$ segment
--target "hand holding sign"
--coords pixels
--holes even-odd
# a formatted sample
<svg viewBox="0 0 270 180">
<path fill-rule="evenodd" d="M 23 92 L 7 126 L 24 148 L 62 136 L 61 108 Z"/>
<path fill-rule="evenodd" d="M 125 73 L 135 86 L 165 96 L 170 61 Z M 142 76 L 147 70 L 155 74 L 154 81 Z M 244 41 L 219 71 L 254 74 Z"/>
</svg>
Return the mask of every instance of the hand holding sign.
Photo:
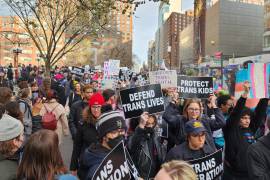
<svg viewBox="0 0 270 180">
<path fill-rule="evenodd" d="M 140 121 L 139 126 L 140 128 L 144 129 L 147 122 L 149 118 L 149 113 L 148 112 L 144 112 L 140 117 Z"/>
<path fill-rule="evenodd" d="M 249 81 L 245 81 L 243 85 L 244 91 L 244 92 L 242 96 L 243 98 L 247 98 L 250 91 L 250 85 Z"/>
<path fill-rule="evenodd" d="M 210 97 L 208 99 L 209 103 L 209 107 L 212 108 L 217 108 L 216 102 L 217 98 L 215 95 L 210 95 Z"/>
</svg>

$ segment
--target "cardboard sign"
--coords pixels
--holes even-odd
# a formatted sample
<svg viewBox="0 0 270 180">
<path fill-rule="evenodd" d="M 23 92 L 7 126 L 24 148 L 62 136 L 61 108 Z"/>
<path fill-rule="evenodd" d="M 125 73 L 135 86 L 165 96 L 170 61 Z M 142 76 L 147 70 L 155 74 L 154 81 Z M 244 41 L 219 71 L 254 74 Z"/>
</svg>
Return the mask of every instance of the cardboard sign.
<svg viewBox="0 0 270 180">
<path fill-rule="evenodd" d="M 109 60 L 109 75 L 118 75 L 119 74 L 120 66 L 120 60 L 111 60 L 113 59 Z"/>
<path fill-rule="evenodd" d="M 219 150 L 214 153 L 203 158 L 198 159 L 190 161 L 189 162 L 192 166 L 197 175 L 199 180 L 213 180 L 222 175 L 223 171 L 222 151 L 223 150 Z"/>
<path fill-rule="evenodd" d="M 92 180 L 106 180 L 104 179 L 117 180 L 119 179 L 124 180 L 130 180 L 131 178 L 129 171 L 128 162 L 126 161 L 124 145 L 123 142 L 120 142 L 104 159 L 94 174 L 92 178 Z"/>
<path fill-rule="evenodd" d="M 213 78 L 211 77 L 200 77 L 182 76 L 178 76 L 178 81 L 177 92 L 178 92 L 180 97 L 185 98 L 208 98 L 210 94 L 213 94 Z"/>
<path fill-rule="evenodd" d="M 77 67 L 74 67 L 73 65 L 71 72 L 71 73 L 76 75 L 79 76 L 83 76 L 85 71 L 85 69 Z"/>
<path fill-rule="evenodd" d="M 118 76 L 104 76 L 102 82 L 102 89 L 115 89 L 117 85 Z"/>
<path fill-rule="evenodd" d="M 136 117 L 140 116 L 143 112 L 147 112 L 150 114 L 152 114 L 164 111 L 164 101 L 162 93 L 160 84 L 156 84 L 154 85 L 150 85 L 134 88 L 124 90 L 120 91 L 120 95 L 123 109 L 124 110 L 125 118 L 129 118 Z"/>
<path fill-rule="evenodd" d="M 177 87 L 177 74 L 175 70 L 169 70 L 165 71 L 159 70 L 161 71 L 155 71 L 149 72 L 149 78 L 150 84 L 161 84 L 161 87 L 164 88 Z"/>
<path fill-rule="evenodd" d="M 104 76 L 108 76 L 109 74 L 109 61 L 104 61 L 104 68 L 103 66 L 104 70 L 103 68 L 104 74 Z"/>
</svg>

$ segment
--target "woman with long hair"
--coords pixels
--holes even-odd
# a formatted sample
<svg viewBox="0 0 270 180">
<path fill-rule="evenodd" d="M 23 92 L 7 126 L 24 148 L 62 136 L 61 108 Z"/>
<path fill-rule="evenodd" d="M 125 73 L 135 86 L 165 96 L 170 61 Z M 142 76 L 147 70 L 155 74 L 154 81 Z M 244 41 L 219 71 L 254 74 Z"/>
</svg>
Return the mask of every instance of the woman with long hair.
<svg viewBox="0 0 270 180">
<path fill-rule="evenodd" d="M 61 145 L 62 139 L 62 135 L 67 136 L 69 133 L 68 121 L 66 115 L 64 107 L 58 102 L 57 101 L 57 97 L 56 93 L 52 90 L 50 90 L 46 92 L 46 98 L 40 111 L 40 116 L 43 117 L 47 112 L 51 112 L 55 115 L 57 122 L 57 126 L 55 131 L 58 135 L 59 141 Z"/>
<path fill-rule="evenodd" d="M 201 121 L 207 130 L 206 137 L 206 143 L 211 145 L 214 149 L 215 147 L 214 141 L 212 136 L 212 132 L 221 128 L 225 126 L 225 119 L 220 109 L 218 108 L 217 107 L 216 102 L 216 98 L 213 94 L 208 98 L 210 108 L 212 108 L 215 116 L 214 120 L 210 119 L 208 116 L 203 114 L 203 109 L 202 104 L 200 99 L 188 99 L 184 104 L 183 112 L 182 115 L 178 114 L 172 113 L 172 110 L 169 110 L 168 107 L 170 108 L 171 105 L 168 106 L 163 115 L 163 119 L 168 123 L 169 127 L 168 150 L 169 151 L 175 144 L 178 145 L 186 141 L 186 139 L 185 124 L 190 120 L 197 120 Z M 176 101 L 174 106 L 178 106 Z"/>
<path fill-rule="evenodd" d="M 83 121 L 79 122 L 78 125 L 77 132 L 74 140 L 72 156 L 71 160 L 70 169 L 74 176 L 77 172 L 78 169 L 79 171 L 78 173 L 79 177 L 84 177 L 83 173 L 85 169 L 84 165 L 82 163 L 78 163 L 81 156 L 85 150 L 87 148 L 93 143 L 97 143 L 98 140 L 96 127 L 96 123 L 101 114 L 101 108 L 102 106 L 105 102 L 103 96 L 99 93 L 97 93 L 92 96 L 91 97 L 88 102 L 88 107 L 85 108 L 82 113 L 83 113 Z"/>
<path fill-rule="evenodd" d="M 32 135 L 29 140 L 25 146 L 24 152 L 22 158 L 22 160 L 18 168 L 17 179 L 22 180 L 20 179 L 29 180 L 53 180 L 63 178 L 63 176 L 72 176 L 70 175 L 64 175 L 67 173 L 67 169 L 65 168 L 61 154 L 59 148 L 59 140 L 57 135 L 54 131 L 48 130 L 40 130 Z M 74 176 L 73 179 L 77 179 Z"/>
</svg>

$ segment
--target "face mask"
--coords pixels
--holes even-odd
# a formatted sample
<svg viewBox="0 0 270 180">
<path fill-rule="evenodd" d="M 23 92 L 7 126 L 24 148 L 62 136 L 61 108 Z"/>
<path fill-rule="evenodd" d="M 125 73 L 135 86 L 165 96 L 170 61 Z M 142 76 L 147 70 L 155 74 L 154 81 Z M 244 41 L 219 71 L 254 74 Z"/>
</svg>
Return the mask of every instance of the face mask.
<svg viewBox="0 0 270 180">
<path fill-rule="evenodd" d="M 145 130 L 147 134 L 153 134 L 154 132 L 154 128 L 149 127 L 145 127 Z"/>
<path fill-rule="evenodd" d="M 230 107 L 228 110 L 228 114 L 229 114 L 233 111 L 233 107 Z"/>
<path fill-rule="evenodd" d="M 111 149 L 113 149 L 116 145 L 120 144 L 118 143 L 122 141 L 123 139 L 124 141 L 124 136 L 122 135 L 119 136 L 113 139 L 109 139 L 108 144 Z"/>
</svg>

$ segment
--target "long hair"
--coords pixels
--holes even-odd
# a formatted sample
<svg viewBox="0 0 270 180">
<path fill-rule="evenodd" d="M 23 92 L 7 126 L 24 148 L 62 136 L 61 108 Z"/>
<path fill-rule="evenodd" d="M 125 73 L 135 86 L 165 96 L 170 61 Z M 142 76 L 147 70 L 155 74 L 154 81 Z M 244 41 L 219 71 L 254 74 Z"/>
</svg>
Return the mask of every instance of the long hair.
<svg viewBox="0 0 270 180">
<path fill-rule="evenodd" d="M 190 104 L 195 103 L 199 105 L 200 111 L 200 116 L 202 113 L 202 107 L 201 100 L 199 99 L 188 99 L 184 104 L 183 114 L 188 120 L 188 111 L 187 113 L 188 109 L 188 106 L 189 108 Z M 200 118 L 199 116 L 198 120 Z"/>
<path fill-rule="evenodd" d="M 63 162 L 59 148 L 59 144 L 58 135 L 54 131 L 48 130 L 40 130 L 33 134 L 30 138 L 28 142 L 26 143 L 21 163 L 18 168 L 17 175 L 17 179 L 38 180 L 53 180 L 56 174 L 62 174 L 67 172 Z"/>
</svg>

